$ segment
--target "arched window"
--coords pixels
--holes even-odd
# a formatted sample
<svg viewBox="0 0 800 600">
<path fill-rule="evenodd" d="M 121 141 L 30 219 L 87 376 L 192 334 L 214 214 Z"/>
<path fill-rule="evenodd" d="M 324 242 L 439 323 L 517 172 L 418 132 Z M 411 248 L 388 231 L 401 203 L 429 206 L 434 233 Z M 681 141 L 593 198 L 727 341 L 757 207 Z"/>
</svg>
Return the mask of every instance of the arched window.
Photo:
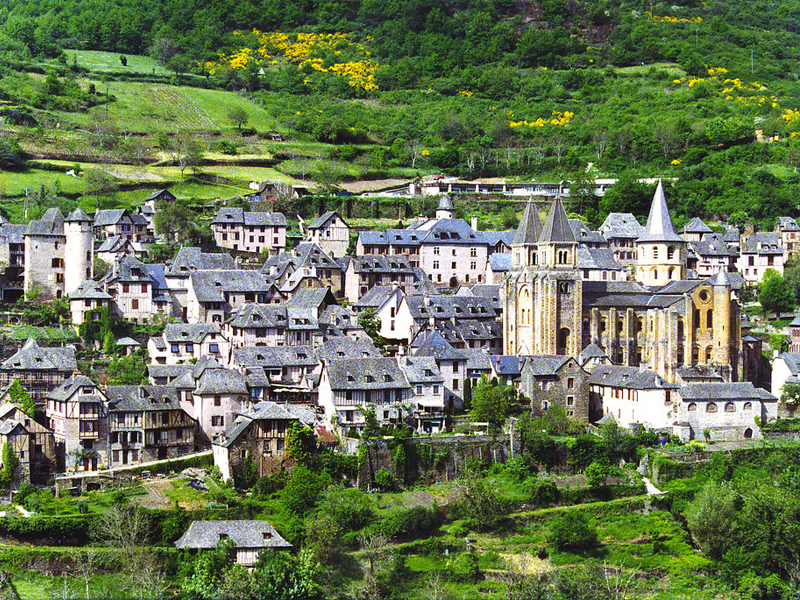
<svg viewBox="0 0 800 600">
<path fill-rule="evenodd" d="M 729 413 L 736 412 L 736 408 L 734 403 L 732 402 L 727 402 L 725 405 L 724 410 Z"/>
<path fill-rule="evenodd" d="M 706 326 L 708 329 L 712 329 L 713 325 L 713 311 L 714 310 L 710 309 L 706 312 Z"/>
<path fill-rule="evenodd" d="M 643 358 L 643 348 L 639 345 L 636 349 L 636 357 L 637 365 L 641 363 Z"/>
<path fill-rule="evenodd" d="M 678 319 L 677 326 L 677 333 L 678 339 L 683 339 L 684 335 L 684 326 L 683 319 Z"/>
<path fill-rule="evenodd" d="M 617 325 L 617 330 L 619 335 L 624 335 L 624 321 L 623 319 L 619 319 Z"/>
<path fill-rule="evenodd" d="M 642 317 L 638 317 L 637 320 L 637 332 L 642 332 L 644 327 L 644 320 Z"/>
<path fill-rule="evenodd" d="M 713 347 L 709 346 L 706 348 L 705 357 L 705 362 L 709 364 L 712 360 L 712 348 Z"/>
<path fill-rule="evenodd" d="M 561 281 L 563 282 L 559 282 L 559 292 L 563 294 L 568 294 L 570 291 L 570 283 L 566 281 Z"/>
<path fill-rule="evenodd" d="M 657 279 L 658 277 L 658 272 L 657 268 L 653 267 L 651 270 L 651 275 L 652 279 Z"/>
<path fill-rule="evenodd" d="M 653 247 L 652 252 L 652 258 L 655 259 L 653 260 L 658 259 L 658 247 Z"/>
<path fill-rule="evenodd" d="M 696 329 L 700 328 L 700 314 L 699 310 L 694 309 L 694 328 Z"/>
<path fill-rule="evenodd" d="M 606 331 L 607 327 L 607 322 L 605 317 L 601 317 L 600 324 L 600 332 L 602 333 Z"/>
<path fill-rule="evenodd" d="M 667 258 L 671 260 L 671 259 L 675 258 L 674 257 L 675 248 L 673 246 L 669 246 L 668 249 Z"/>
<path fill-rule="evenodd" d="M 624 358 L 624 352 L 622 347 L 617 347 L 616 352 L 616 364 L 621 365 L 623 364 Z"/>
<path fill-rule="evenodd" d="M 675 279 L 675 271 L 676 271 L 674 267 L 670 267 L 668 270 L 668 278 L 671 280 Z"/>
<path fill-rule="evenodd" d="M 684 363 L 684 351 L 682 347 L 679 347 L 677 351 L 677 362 L 678 366 L 682 366 Z"/>
<path fill-rule="evenodd" d="M 707 404 L 706 408 L 706 412 L 709 413 L 714 413 L 718 412 L 718 408 L 716 404 L 712 402 Z"/>
<path fill-rule="evenodd" d="M 744 411 L 751 411 L 752 409 L 752 402 L 749 401 L 744 403 L 743 408 Z"/>
<path fill-rule="evenodd" d="M 687 408 L 688 411 L 691 412 L 697 411 L 696 410 L 697 407 L 695 403 L 690 403 Z"/>
</svg>

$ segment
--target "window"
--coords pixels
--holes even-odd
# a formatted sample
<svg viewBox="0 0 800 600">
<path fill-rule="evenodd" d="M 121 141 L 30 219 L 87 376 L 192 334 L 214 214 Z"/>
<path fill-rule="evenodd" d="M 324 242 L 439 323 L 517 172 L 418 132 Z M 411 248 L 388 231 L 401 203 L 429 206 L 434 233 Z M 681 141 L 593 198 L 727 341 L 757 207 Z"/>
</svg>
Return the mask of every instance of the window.
<svg viewBox="0 0 800 600">
<path fill-rule="evenodd" d="M 567 389 L 571 389 L 570 390 L 574 389 L 574 379 L 573 377 L 569 377 L 567 380 Z"/>
<path fill-rule="evenodd" d="M 433 394 L 435 395 L 439 393 L 439 387 L 438 385 L 434 385 L 433 388 Z"/>
<path fill-rule="evenodd" d="M 470 268 L 471 270 L 475 270 L 477 268 L 477 264 L 476 261 L 471 261 L 470 264 Z"/>
<path fill-rule="evenodd" d="M 752 409 L 752 403 L 748 401 L 744 403 L 743 408 L 744 411 L 751 411 Z"/>
<path fill-rule="evenodd" d="M 219 352 L 219 348 L 218 344 L 214 343 L 209 345 L 209 352 L 213 354 L 218 354 Z"/>
<path fill-rule="evenodd" d="M 129 293 L 130 289 L 130 287 L 128 283 L 124 283 L 122 287 L 123 287 L 123 293 Z"/>
<path fill-rule="evenodd" d="M 176 354 L 180 352 L 180 348 L 179 344 L 175 343 L 171 344 L 171 352 Z"/>
<path fill-rule="evenodd" d="M 566 396 L 567 406 L 574 406 L 574 396 Z"/>
<path fill-rule="evenodd" d="M 734 403 L 733 402 L 729 402 L 725 404 L 725 409 L 724 407 L 725 412 L 736 412 L 736 408 Z"/>
<path fill-rule="evenodd" d="M 688 412 L 692 412 L 696 411 L 697 407 L 695 403 L 690 403 L 687 408 Z"/>
<path fill-rule="evenodd" d="M 193 353 L 193 343 L 187 343 L 186 346 L 186 352 L 189 353 Z"/>
<path fill-rule="evenodd" d="M 224 422 L 223 416 L 217 415 L 213 416 L 212 416 L 211 422 L 212 426 L 223 426 Z"/>
<path fill-rule="evenodd" d="M 674 258 L 675 249 L 673 246 L 669 246 L 667 252 L 667 258 L 671 260 L 672 259 Z"/>
<path fill-rule="evenodd" d="M 439 261 L 434 261 L 433 264 L 433 269 L 439 269 Z"/>
<path fill-rule="evenodd" d="M 215 395 L 217 396 L 214 396 L 214 406 L 221 406 L 221 398 L 219 395 Z"/>
<path fill-rule="evenodd" d="M 709 413 L 714 413 L 718 412 L 718 408 L 716 404 L 712 402 L 706 406 L 706 412 Z"/>
<path fill-rule="evenodd" d="M 652 258 L 654 259 L 658 259 L 658 248 L 656 247 L 655 246 L 652 250 Z"/>
<path fill-rule="evenodd" d="M 454 377 L 452 385 L 452 389 L 455 391 L 458 391 L 459 387 L 459 381 L 456 377 L 455 379 Z"/>
<path fill-rule="evenodd" d="M 433 252 L 434 255 L 440 255 L 440 247 L 436 246 L 438 247 L 434 247 Z"/>
</svg>

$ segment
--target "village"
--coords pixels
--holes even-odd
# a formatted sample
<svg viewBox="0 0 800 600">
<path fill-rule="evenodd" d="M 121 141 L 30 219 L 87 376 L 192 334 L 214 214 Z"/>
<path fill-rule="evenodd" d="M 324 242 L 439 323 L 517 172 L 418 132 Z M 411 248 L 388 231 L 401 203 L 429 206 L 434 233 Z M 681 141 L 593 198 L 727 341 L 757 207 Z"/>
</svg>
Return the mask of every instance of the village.
<svg viewBox="0 0 800 600">
<path fill-rule="evenodd" d="M 455 197 L 440 195 L 435 215 L 421 215 L 403 229 L 355 232 L 337 211 L 325 212 L 304 228 L 303 239 L 289 249 L 286 217 L 280 213 L 221 207 L 211 221 L 218 252 L 183 246 L 164 264 L 144 262 L 158 204 L 175 200 L 167 190 L 156 191 L 137 211 L 101 210 L 92 216 L 78 209 L 65 216 L 53 208 L 27 225 L 0 224 L 0 254 L 8 259 L 1 286 L 6 300 L 34 291 L 47 298 L 67 298 L 74 328 L 109 315 L 135 323 L 161 325 L 158 336 L 115 339 L 115 348 L 146 362 L 147 385 L 106 385 L 80 373 L 74 345 L 45 346 L 30 338 L 0 364 L 3 404 L 0 434 L 20 461 L 13 482 L 47 483 L 54 476 L 66 487 L 80 486 L 87 476 L 211 451 L 224 479 L 232 478 L 248 456 L 256 460 L 260 476 L 282 469 L 285 434 L 292 422 L 311 427 L 323 441 L 350 453 L 372 410 L 379 425 L 403 425 L 420 436 L 451 433 L 482 378 L 513 387 L 535 416 L 558 404 L 578 423 L 613 421 L 633 431 L 643 427 L 680 440 L 732 441 L 762 438 L 761 425 L 793 415 L 794 404 L 779 401 L 785 384 L 800 381 L 800 327 L 792 323 L 791 352 L 775 353 L 772 366 L 737 299 L 771 268 L 778 272 L 800 246 L 800 228 L 792 218 L 779 217 L 775 232 L 730 229 L 716 234 L 698 218 L 676 232 L 660 182 L 644 226 L 631 214 L 611 213 L 597 232 L 567 215 L 559 195 L 549 202 L 521 201 L 522 218 L 516 231 L 484 231 L 456 216 Z M 38 421 L 19 404 L 19 385 L 34 402 Z M 92 277 L 96 256 L 110 265 L 103 277 Z M 487 423 L 473 423 L 471 432 L 485 432 Z"/>
</svg>

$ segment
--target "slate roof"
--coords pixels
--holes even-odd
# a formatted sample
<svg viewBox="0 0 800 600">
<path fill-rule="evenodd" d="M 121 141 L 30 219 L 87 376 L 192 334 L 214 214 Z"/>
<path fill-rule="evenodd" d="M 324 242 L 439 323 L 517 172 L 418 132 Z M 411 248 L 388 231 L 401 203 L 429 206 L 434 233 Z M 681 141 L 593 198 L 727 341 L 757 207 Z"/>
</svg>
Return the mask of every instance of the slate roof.
<svg viewBox="0 0 800 600">
<path fill-rule="evenodd" d="M 494 253 L 489 256 L 489 261 L 491 271 L 502 273 L 510 270 L 512 263 L 512 257 L 511 253 L 498 253 Z"/>
<path fill-rule="evenodd" d="M 491 300 L 475 296 L 419 295 L 409 295 L 404 299 L 414 320 L 427 320 L 431 317 L 438 319 L 493 319 L 497 318 L 497 312 Z"/>
<path fill-rule="evenodd" d="M 335 390 L 366 390 L 405 389 L 409 387 L 408 380 L 394 359 L 388 358 L 362 358 L 358 359 L 332 360 L 326 364 L 326 368 L 331 387 Z"/>
<path fill-rule="evenodd" d="M 189 272 L 201 270 L 211 270 L 215 271 L 228 270 L 237 270 L 239 266 L 231 255 L 224 253 L 203 253 L 200 248 L 194 247 L 181 247 L 173 259 L 167 265 L 166 274 L 169 276 L 177 276 L 184 275 L 188 277 Z"/>
<path fill-rule="evenodd" d="M 352 256 L 350 262 L 353 272 L 357 274 L 362 273 L 377 273 L 406 274 L 414 272 L 407 258 L 400 256 L 378 255 L 366 255 L 362 256 Z"/>
<path fill-rule="evenodd" d="M 570 226 L 572 229 L 577 242 L 580 244 L 588 244 L 605 246 L 609 245 L 606 239 L 599 231 L 592 230 L 579 219 L 574 219 L 569 219 Z"/>
<path fill-rule="evenodd" d="M 196 271 L 190 274 L 190 283 L 199 302 L 225 302 L 225 292 L 246 293 L 266 293 L 271 286 L 262 274 L 253 270 L 216 270 L 212 271 Z"/>
<path fill-rule="evenodd" d="M 114 235 L 107 237 L 95 251 L 95 252 L 100 253 L 121 252 L 125 247 L 129 245 L 132 247 L 132 245 L 126 236 L 120 235 Z"/>
<path fill-rule="evenodd" d="M 2 363 L 2 369 L 15 371 L 22 370 L 71 372 L 77 370 L 77 362 L 75 356 L 75 351 L 74 347 L 58 348 L 43 348 L 39 346 L 35 339 L 30 338 L 24 343 L 20 350 Z"/>
<path fill-rule="evenodd" d="M 579 360 L 582 365 L 585 365 L 587 361 L 593 358 L 607 359 L 609 357 L 607 355 L 596 343 L 592 342 L 585 347 L 582 351 L 579 356 Z"/>
<path fill-rule="evenodd" d="M 308 242 L 304 242 L 297 245 L 294 250 L 296 254 L 293 261 L 297 265 L 336 270 L 340 270 L 339 264 L 334 260 L 315 243 Z"/>
<path fill-rule="evenodd" d="M 695 402 L 710 401 L 741 400 L 748 399 L 766 401 L 778 401 L 775 397 L 765 390 L 754 387 L 751 382 L 726 382 L 724 383 L 690 383 L 680 386 L 678 392 L 682 400 Z"/>
<path fill-rule="evenodd" d="M 789 326 L 798 327 L 800 327 L 800 314 L 796 314 Z"/>
<path fill-rule="evenodd" d="M 394 291 L 398 290 L 402 297 L 404 294 L 400 288 L 390 285 L 377 285 L 368 289 L 353 306 L 362 310 L 367 309 L 378 309 L 388 301 Z"/>
<path fill-rule="evenodd" d="M 285 306 L 292 308 L 303 308 L 320 310 L 323 306 L 337 304 L 338 302 L 328 287 L 324 288 L 312 288 L 299 290 L 286 302 Z"/>
<path fill-rule="evenodd" d="M 222 536 L 225 536 L 233 542 L 236 548 L 291 548 L 290 544 L 283 539 L 268 521 L 257 521 L 237 520 L 235 521 L 193 521 L 187 530 L 175 543 L 176 548 L 191 548 L 212 549 L 216 547 Z"/>
<path fill-rule="evenodd" d="M 534 202 L 528 202 L 513 239 L 511 245 L 533 245 L 537 243 L 542 230 L 542 223 L 537 206 Z"/>
<path fill-rule="evenodd" d="M 165 189 L 156 190 L 143 200 L 146 202 L 157 199 L 160 195 L 165 193 L 174 198 L 174 194 Z"/>
<path fill-rule="evenodd" d="M 651 204 L 650 211 L 645 229 L 643 233 L 638 239 L 639 242 L 654 242 L 658 241 L 673 242 L 684 242 L 683 238 L 678 235 L 668 209 L 661 180 L 660 179 Z"/>
<path fill-rule="evenodd" d="M 102 300 L 108 300 L 113 299 L 111 295 L 104 291 L 99 283 L 91 280 L 83 281 L 78 288 L 69 295 L 70 301 L 77 300 L 89 300 L 93 299 Z"/>
<path fill-rule="evenodd" d="M 430 356 L 438 361 L 443 360 L 465 360 L 464 356 L 442 337 L 438 331 L 422 330 L 411 345 L 415 349 L 414 356 Z"/>
<path fill-rule="evenodd" d="M 94 217 L 94 225 L 101 227 L 113 225 L 117 224 L 123 217 L 127 216 L 127 209 L 103 209 L 95 212 Z"/>
<path fill-rule="evenodd" d="M 535 355 L 525 357 L 522 372 L 529 372 L 531 375 L 539 377 L 553 375 L 566 364 L 574 359 L 568 356 L 546 355 Z"/>
<path fill-rule="evenodd" d="M 484 372 L 491 372 L 492 364 L 490 356 L 484 349 L 463 349 L 459 351 L 467 358 L 466 368 L 468 372 L 473 372 L 477 371 Z"/>
<path fill-rule="evenodd" d="M 419 223 L 413 224 L 405 229 L 389 229 L 383 232 L 360 232 L 358 241 L 363 245 L 370 245 L 418 246 L 423 244 L 434 245 L 485 245 L 493 247 L 501 240 L 507 244 L 512 240 L 513 232 L 489 232 L 475 231 L 464 219 L 426 219 Z"/>
<path fill-rule="evenodd" d="M 712 231 L 698 216 L 692 219 L 684 226 L 683 231 L 684 234 L 691 233 L 699 233 L 703 234 L 712 233 Z"/>
<path fill-rule="evenodd" d="M 248 226 L 286 226 L 286 218 L 282 213 L 259 211 L 255 212 L 245 211 L 241 208 L 231 207 L 223 207 L 217 213 L 212 221 L 212 224 L 232 223 Z"/>
<path fill-rule="evenodd" d="M 576 258 L 576 269 L 604 270 L 612 270 L 619 271 L 625 268 L 615 260 L 613 251 L 609 248 L 588 248 L 582 245 L 577 247 Z"/>
<path fill-rule="evenodd" d="M 166 325 L 163 334 L 163 338 L 168 343 L 201 343 L 208 334 L 220 334 L 220 328 L 217 324 L 209 323 L 186 324 L 182 323 L 176 324 L 172 323 Z"/>
<path fill-rule="evenodd" d="M 181 409 L 177 390 L 173 386 L 167 385 L 163 386 L 147 385 L 126 385 L 122 386 L 109 386 L 103 391 L 109 402 L 109 411 L 139 411 L 162 410 L 174 410 Z"/>
<path fill-rule="evenodd" d="M 411 385 L 422 383 L 442 383 L 444 380 L 434 357 L 432 356 L 404 356 L 399 359 L 400 368 L 402 369 Z"/>
<path fill-rule="evenodd" d="M 492 364 L 494 372 L 498 375 L 505 376 L 520 377 L 525 358 L 513 355 L 490 355 L 490 360 Z"/>
<path fill-rule="evenodd" d="M 127 336 L 116 339 L 115 345 L 125 347 L 140 347 L 141 343 L 130 337 Z"/>
<path fill-rule="evenodd" d="M 80 207 L 76 207 L 65 219 L 65 222 L 93 222 L 93 219 L 86 214 Z"/>
<path fill-rule="evenodd" d="M 704 235 L 700 242 L 692 242 L 691 246 L 696 253 L 701 256 L 738 256 L 738 252 L 734 249 L 730 248 L 723 240 L 721 234 L 716 234 L 712 233 Z"/>
<path fill-rule="evenodd" d="M 740 253 L 745 254 L 777 255 L 783 253 L 782 242 L 780 233 L 770 232 L 758 232 L 753 235 L 744 237 L 741 243 Z"/>
<path fill-rule="evenodd" d="M 320 360 L 328 361 L 345 359 L 368 358 L 377 358 L 381 357 L 381 353 L 374 345 L 371 340 L 361 339 L 355 339 L 344 336 L 340 336 L 327 339 L 316 349 Z"/>
<path fill-rule="evenodd" d="M 739 244 L 740 240 L 740 231 L 736 228 L 728 228 L 722 235 L 722 240 L 727 244 Z"/>
<path fill-rule="evenodd" d="M 455 208 L 451 198 L 449 195 L 445 194 L 440 197 L 437 209 L 442 210 L 455 210 Z"/>
<path fill-rule="evenodd" d="M 800 376 L 800 353 L 784 352 L 779 355 L 779 359 L 783 359 L 790 371 L 793 376 Z"/>
<path fill-rule="evenodd" d="M 307 227 L 310 229 L 318 229 L 323 227 L 335 216 L 339 217 L 343 221 L 342 217 L 338 215 L 337 211 L 328 211 L 318 217 Z"/>
<path fill-rule="evenodd" d="M 590 374 L 589 385 L 596 385 L 630 389 L 645 390 L 669 388 L 673 387 L 668 384 L 653 371 L 618 365 L 601 365 L 594 367 Z"/>
<path fill-rule="evenodd" d="M 701 365 L 685 365 L 678 368 L 677 373 L 681 380 L 685 382 L 696 381 L 700 379 L 712 379 L 716 381 L 723 382 L 723 377 L 710 365 Z"/>
<path fill-rule="evenodd" d="M 151 282 L 150 272 L 145 264 L 131 256 L 123 255 L 117 257 L 108 273 L 102 281 L 109 283 L 116 282 Z"/>
<path fill-rule="evenodd" d="M 232 356 L 233 363 L 239 367 L 252 367 L 257 366 L 272 370 L 286 366 L 293 366 L 313 368 L 320 363 L 315 349 L 311 346 L 291 346 L 269 347 L 259 346 L 257 347 L 238 347 L 233 349 Z"/>
<path fill-rule="evenodd" d="M 270 305 L 247 303 L 232 312 L 226 323 L 230 326 L 240 328 L 289 328 L 290 322 L 286 306 L 282 305 Z"/>
<path fill-rule="evenodd" d="M 797 223 L 795 219 L 790 217 L 777 217 L 776 228 L 781 229 L 787 231 L 800 231 L 800 228 Z"/>
<path fill-rule="evenodd" d="M 24 243 L 24 236 L 28 227 L 26 224 L 12 224 L 6 221 L 0 223 L 0 239 L 1 239 L 9 243 L 15 243 L 20 244 Z"/>
<path fill-rule="evenodd" d="M 149 376 L 151 380 L 165 378 L 171 381 L 182 376 L 191 371 L 193 365 L 187 364 L 175 365 L 153 364 L 147 365 L 148 376 Z"/>
<path fill-rule="evenodd" d="M 33 220 L 29 222 L 24 235 L 64 235 L 64 230 L 63 225 L 64 221 L 64 217 L 60 210 L 56 208 L 50 208 L 45 213 L 40 220 Z"/>
<path fill-rule="evenodd" d="M 566 214 L 561 198 L 557 196 L 552 205 L 542 229 L 539 239 L 539 243 L 575 243 L 576 239 Z"/>
<path fill-rule="evenodd" d="M 248 389 L 244 378 L 242 374 L 233 370 L 221 368 L 206 368 L 199 376 L 195 374 L 196 382 L 195 389 L 195 393 L 199 395 L 222 394 L 248 394 Z"/>
<path fill-rule="evenodd" d="M 637 239 L 644 233 L 644 229 L 632 213 L 609 213 L 599 230 L 607 240 L 614 239 Z"/>
<path fill-rule="evenodd" d="M 259 420 L 272 420 L 295 421 L 299 420 L 297 415 L 293 414 L 287 409 L 273 402 L 266 401 L 257 403 L 253 408 L 253 410 L 239 413 L 232 424 L 221 434 L 214 440 L 213 444 L 225 447 L 230 447 L 249 426 L 253 422 Z"/>
<path fill-rule="evenodd" d="M 93 390 L 91 398 L 93 402 L 98 402 L 97 395 L 99 391 L 93 382 L 87 377 L 83 375 L 74 375 L 63 382 L 56 388 L 46 396 L 47 398 L 60 401 L 65 401 L 71 398 L 78 389 L 85 387 L 91 387 Z M 84 396 L 80 394 L 78 399 L 80 400 Z"/>
</svg>

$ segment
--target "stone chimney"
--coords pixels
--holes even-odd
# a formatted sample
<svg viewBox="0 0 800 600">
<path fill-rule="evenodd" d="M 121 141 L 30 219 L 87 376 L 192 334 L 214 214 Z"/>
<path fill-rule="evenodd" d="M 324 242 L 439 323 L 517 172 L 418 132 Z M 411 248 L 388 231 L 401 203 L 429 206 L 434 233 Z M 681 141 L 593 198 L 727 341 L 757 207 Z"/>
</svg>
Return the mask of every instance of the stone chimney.
<svg viewBox="0 0 800 600">
<path fill-rule="evenodd" d="M 477 231 L 478 229 L 478 217 L 476 216 L 472 216 L 471 219 L 471 226 L 473 230 Z"/>
<path fill-rule="evenodd" d="M 747 236 L 751 236 L 755 234 L 755 228 L 753 222 L 749 222 L 744 224 L 744 235 Z"/>
</svg>

